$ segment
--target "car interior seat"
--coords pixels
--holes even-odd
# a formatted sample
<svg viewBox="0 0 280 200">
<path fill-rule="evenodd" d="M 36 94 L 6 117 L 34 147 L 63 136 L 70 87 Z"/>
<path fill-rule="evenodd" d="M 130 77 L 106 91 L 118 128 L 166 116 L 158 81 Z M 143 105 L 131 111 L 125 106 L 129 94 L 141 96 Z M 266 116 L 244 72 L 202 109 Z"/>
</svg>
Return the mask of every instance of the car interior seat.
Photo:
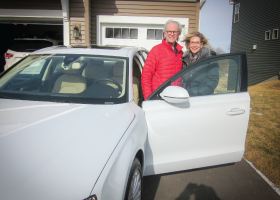
<svg viewBox="0 0 280 200">
<path fill-rule="evenodd" d="M 114 64 L 113 69 L 113 76 L 109 77 L 112 79 L 116 81 L 122 86 L 123 84 L 123 75 L 124 63 L 122 61 L 118 61 Z"/>
<path fill-rule="evenodd" d="M 133 87 L 134 101 L 137 106 L 139 102 L 139 84 L 140 86 L 139 80 L 135 77 L 133 75 Z"/>
<path fill-rule="evenodd" d="M 134 58 L 133 61 L 133 82 L 134 96 L 134 100 L 136 104 L 140 106 L 140 105 L 142 101 L 140 100 L 144 98 L 142 97 L 141 96 L 142 91 L 141 88 L 141 73 L 140 69 L 141 71 L 140 62 L 136 59 L 138 58 Z"/>
<path fill-rule="evenodd" d="M 86 88 L 86 78 L 80 75 L 79 74 L 79 69 L 81 68 L 81 64 L 76 62 L 69 63 L 71 64 L 62 63 L 63 72 L 64 74 L 57 79 L 54 85 L 53 91 L 51 92 L 56 93 L 73 93 L 71 94 L 79 93 L 83 92 Z"/>
<path fill-rule="evenodd" d="M 82 76 L 83 76 L 88 79 L 96 80 L 102 78 L 107 78 L 109 77 L 109 73 L 108 69 L 104 66 L 104 61 L 100 60 L 89 59 L 88 63 L 84 70 L 83 69 Z"/>
</svg>

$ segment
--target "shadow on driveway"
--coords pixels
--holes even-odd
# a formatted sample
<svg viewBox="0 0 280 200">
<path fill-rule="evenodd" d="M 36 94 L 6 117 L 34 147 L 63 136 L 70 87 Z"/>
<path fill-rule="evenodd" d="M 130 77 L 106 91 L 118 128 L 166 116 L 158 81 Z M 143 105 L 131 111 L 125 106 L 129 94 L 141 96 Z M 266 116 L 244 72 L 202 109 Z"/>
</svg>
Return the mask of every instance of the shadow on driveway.
<svg viewBox="0 0 280 200">
<path fill-rule="evenodd" d="M 280 197 L 258 173 L 244 160 L 243 161 L 233 164 L 206 168 L 186 171 L 178 173 L 174 173 L 150 176 L 144 177 L 143 195 L 142 199 L 147 200 L 238 200 L 280 200 Z"/>
</svg>

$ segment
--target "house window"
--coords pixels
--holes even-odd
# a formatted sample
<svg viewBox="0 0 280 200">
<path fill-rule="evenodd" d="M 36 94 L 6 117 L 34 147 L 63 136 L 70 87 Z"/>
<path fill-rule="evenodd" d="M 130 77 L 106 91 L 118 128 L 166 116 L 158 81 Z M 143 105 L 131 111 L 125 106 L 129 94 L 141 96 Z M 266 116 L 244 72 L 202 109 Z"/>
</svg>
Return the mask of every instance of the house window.
<svg viewBox="0 0 280 200">
<path fill-rule="evenodd" d="M 161 29 L 147 29 L 147 39 L 152 40 L 162 40 L 164 36 L 163 35 L 163 30 Z"/>
<path fill-rule="evenodd" d="M 265 40 L 270 40 L 271 31 L 269 30 L 270 31 L 266 31 L 265 34 Z"/>
<path fill-rule="evenodd" d="M 234 14 L 234 23 L 237 23 L 239 20 L 239 15 L 240 3 L 239 3 L 235 5 Z"/>
<path fill-rule="evenodd" d="M 272 33 L 272 39 L 278 39 L 279 29 L 274 29 Z"/>
<path fill-rule="evenodd" d="M 120 28 L 114 28 L 114 38 L 115 38 L 119 39 L 123 37 L 121 37 L 122 35 L 122 31 L 121 33 L 122 29 Z"/>
<path fill-rule="evenodd" d="M 130 39 L 138 39 L 138 29 L 130 29 Z"/>
<path fill-rule="evenodd" d="M 122 31 L 122 39 L 130 39 L 129 30 L 129 28 L 123 28 Z"/>
<path fill-rule="evenodd" d="M 106 28 L 105 31 L 106 38 L 125 39 L 138 39 L 138 29 L 122 28 Z"/>
<path fill-rule="evenodd" d="M 113 34 L 114 36 L 113 32 L 113 28 L 106 28 L 106 38 L 113 38 Z"/>
</svg>

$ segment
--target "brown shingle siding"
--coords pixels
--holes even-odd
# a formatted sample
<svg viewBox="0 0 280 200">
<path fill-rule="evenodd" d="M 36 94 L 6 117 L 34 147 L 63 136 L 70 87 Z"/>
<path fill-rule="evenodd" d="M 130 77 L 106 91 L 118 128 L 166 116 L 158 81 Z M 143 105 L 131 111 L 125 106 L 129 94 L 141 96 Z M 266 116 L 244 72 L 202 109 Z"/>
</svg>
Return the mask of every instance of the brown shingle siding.
<svg viewBox="0 0 280 200">
<path fill-rule="evenodd" d="M 162 4 L 158 5 L 146 5 L 148 4 L 142 5 L 143 4 L 138 5 L 118 4 L 116 5 L 107 5 L 106 8 L 109 9 L 116 9 L 114 8 L 121 9 L 134 9 L 132 8 L 139 9 L 147 9 L 152 10 L 156 9 L 163 10 L 172 10 L 191 11 L 195 11 L 196 6 L 195 5 L 189 6 L 183 5 L 185 6 L 179 6 L 175 5 L 171 6 Z M 100 8 L 104 8 L 104 5 L 102 4 L 95 4 L 95 8 L 97 9 Z"/>
<path fill-rule="evenodd" d="M 91 0 L 69 0 L 69 5 L 70 27 L 70 44 L 90 44 L 91 42 L 91 25 L 92 21 L 91 16 L 92 16 L 91 9 Z M 73 36 L 72 38 L 74 25 L 76 23 L 82 24 L 81 25 L 81 35 L 79 39 L 74 39 Z"/>
<path fill-rule="evenodd" d="M 70 25 L 70 44 L 85 44 L 85 8 L 84 1 L 82 0 L 69 0 L 69 7 Z M 79 39 L 75 39 L 73 38 L 73 34 L 74 24 L 75 24 L 77 23 L 81 24 L 81 35 Z"/>
<path fill-rule="evenodd" d="M 153 10 L 147 9 L 118 9 L 118 13 L 115 13 L 115 9 L 107 9 L 103 8 L 105 9 L 98 9 L 98 12 L 102 13 L 111 14 L 122 15 L 124 14 L 128 16 L 133 16 L 136 14 L 138 14 L 138 16 L 149 16 L 146 14 L 149 14 L 151 16 L 163 17 L 166 16 L 176 16 L 183 17 L 189 16 L 195 18 L 196 16 L 196 15 L 195 11 L 175 10 L 177 11 L 172 10 L 154 9 Z"/>
<path fill-rule="evenodd" d="M 86 12 L 85 13 L 85 44 L 91 44 L 91 14 L 90 10 L 91 6 L 91 1 L 89 0 L 84 0 Z"/>
<path fill-rule="evenodd" d="M 107 0 L 101 1 L 103 2 L 94 0 L 92 1 L 96 4 L 111 4 L 112 2 L 116 2 L 116 5 L 123 5 L 121 4 L 128 5 L 147 5 L 151 6 L 154 5 L 159 6 L 157 5 L 172 6 L 179 6 L 177 7 L 185 6 L 190 7 L 194 6 L 195 7 L 194 3 L 184 2 L 178 2 L 158 1 L 143 1 L 145 0 L 123 1 Z"/>
</svg>

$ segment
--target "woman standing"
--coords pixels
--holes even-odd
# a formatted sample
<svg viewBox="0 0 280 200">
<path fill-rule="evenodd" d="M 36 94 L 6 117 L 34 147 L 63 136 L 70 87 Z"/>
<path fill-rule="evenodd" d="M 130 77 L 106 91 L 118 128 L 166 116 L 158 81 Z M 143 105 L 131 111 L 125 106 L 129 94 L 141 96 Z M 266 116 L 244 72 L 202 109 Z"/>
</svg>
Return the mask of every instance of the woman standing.
<svg viewBox="0 0 280 200">
<path fill-rule="evenodd" d="M 190 95 L 190 96 L 194 96 L 209 95 L 214 93 L 214 89 L 217 87 L 219 80 L 219 63 L 210 63 L 203 66 L 190 71 L 183 76 L 183 80 L 184 84 Z M 199 60 L 217 54 L 214 52 L 210 53 L 212 52 L 208 46 L 208 41 L 202 33 L 198 32 L 194 32 L 188 35 L 187 35 L 185 39 L 182 41 L 186 43 L 187 51 L 183 54 L 182 58 L 183 62 L 183 69 L 189 67 L 193 63 Z"/>
</svg>

